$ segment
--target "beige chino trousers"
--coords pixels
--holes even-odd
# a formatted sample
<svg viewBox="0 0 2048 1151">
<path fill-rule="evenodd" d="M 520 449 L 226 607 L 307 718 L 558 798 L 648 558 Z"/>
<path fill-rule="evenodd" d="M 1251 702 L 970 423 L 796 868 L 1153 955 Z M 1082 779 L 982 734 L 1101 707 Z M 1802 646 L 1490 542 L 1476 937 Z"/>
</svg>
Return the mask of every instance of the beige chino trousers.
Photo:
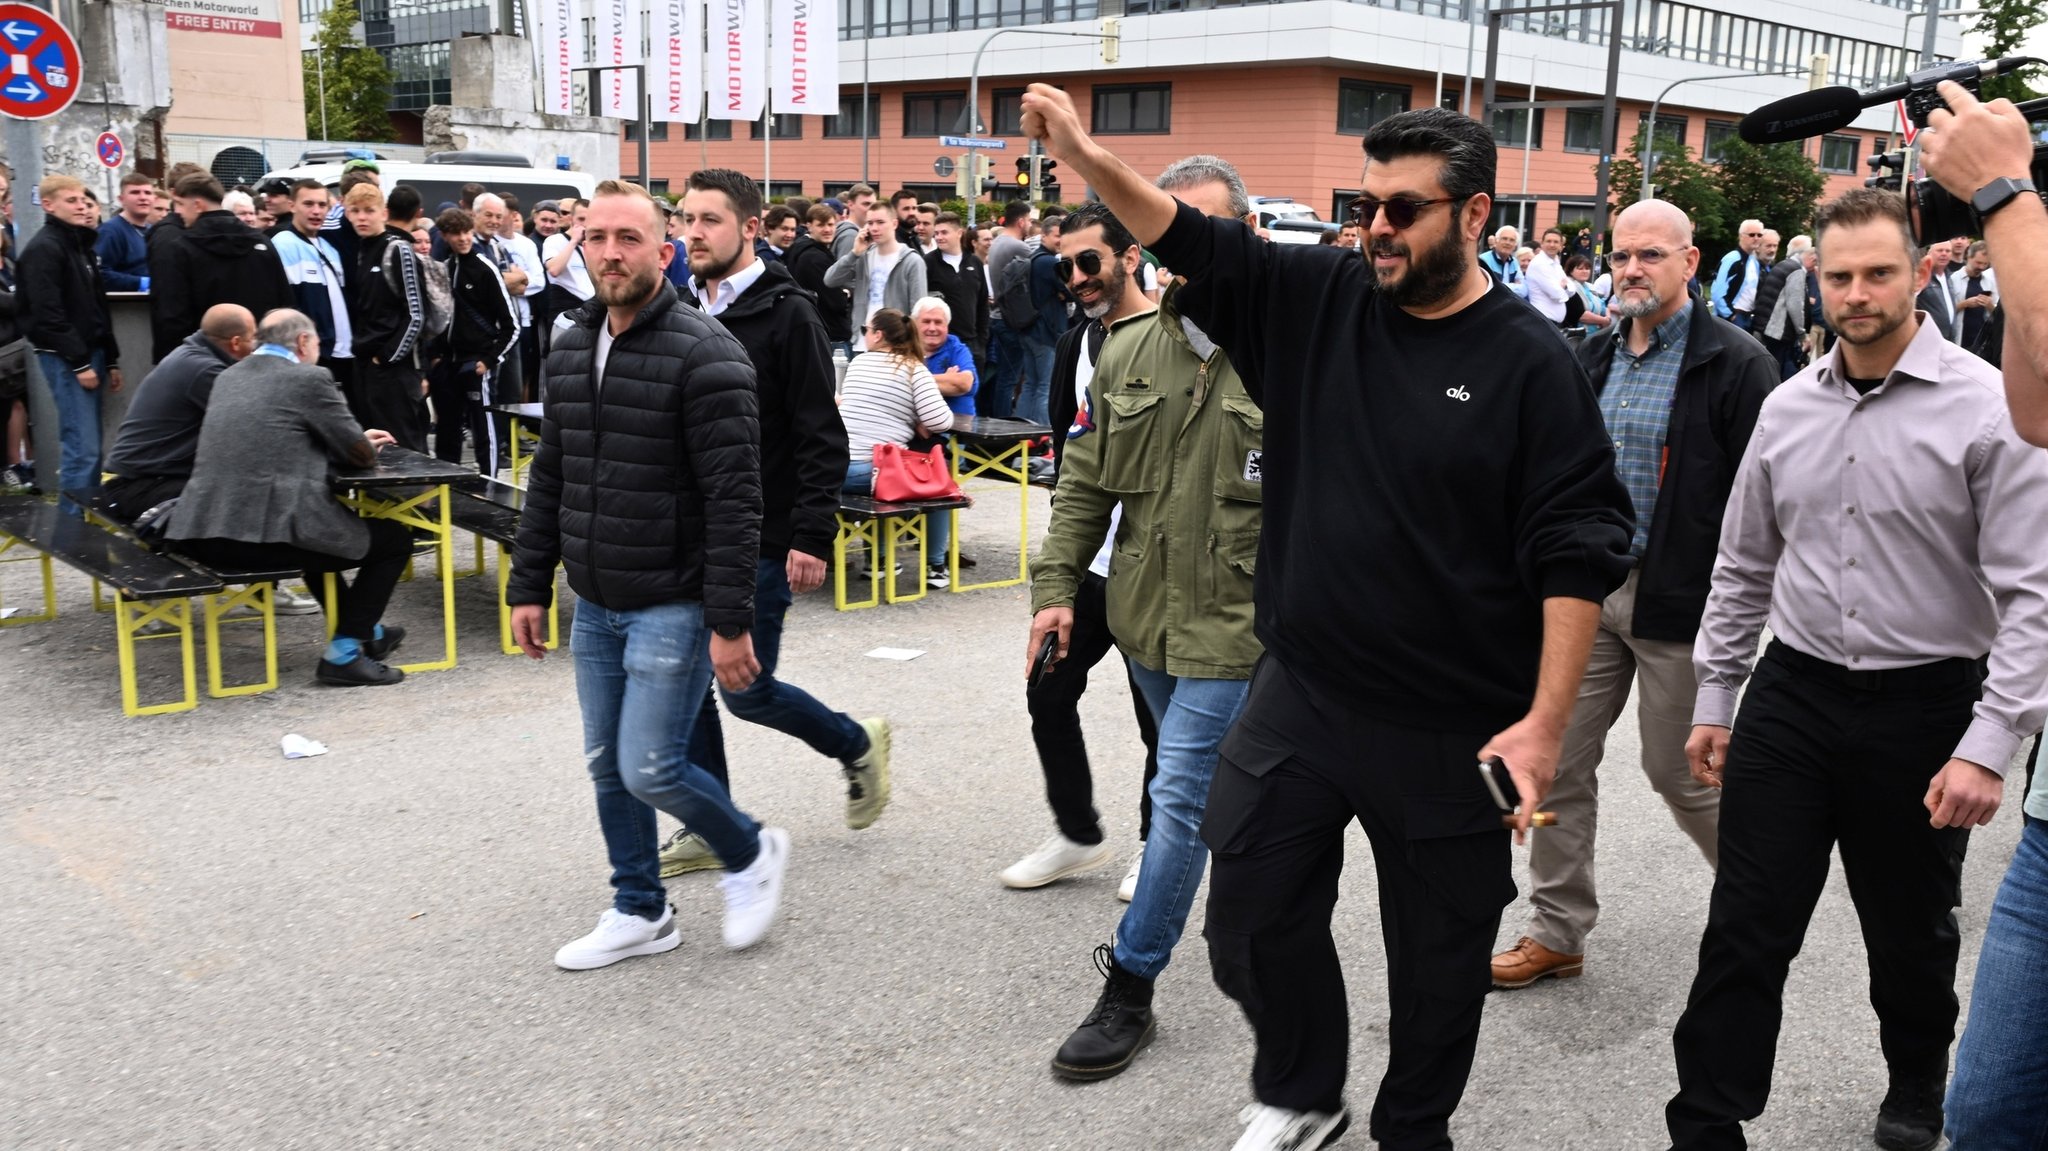
<svg viewBox="0 0 2048 1151">
<path fill-rule="evenodd" d="M 1697 845 L 1711 868 L 1717 864 L 1719 793 L 1692 780 L 1684 754 L 1697 693 L 1691 644 L 1637 639 L 1631 634 L 1639 572 L 1631 571 L 1622 587 L 1605 599 L 1592 652 L 1564 740 L 1556 782 L 1543 807 L 1558 814 L 1558 824 L 1532 833 L 1530 858 L 1532 914 L 1526 934 L 1552 951 L 1580 955 L 1600 912 L 1595 883 L 1595 849 L 1598 814 L 1597 770 L 1603 758 L 1607 733 L 1620 717 L 1634 684 L 1639 688 L 1638 716 L 1643 771 L 1686 835 Z"/>
</svg>

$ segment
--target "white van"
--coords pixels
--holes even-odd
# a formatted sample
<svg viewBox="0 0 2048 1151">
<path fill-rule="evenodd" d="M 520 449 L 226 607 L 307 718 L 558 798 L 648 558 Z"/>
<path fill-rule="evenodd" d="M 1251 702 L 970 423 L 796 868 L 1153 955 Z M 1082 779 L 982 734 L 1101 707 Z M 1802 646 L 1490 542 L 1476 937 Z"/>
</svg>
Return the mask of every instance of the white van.
<svg viewBox="0 0 2048 1151">
<path fill-rule="evenodd" d="M 424 210 L 430 218 L 443 203 L 459 201 L 461 188 L 468 183 L 478 183 L 496 194 L 514 194 L 528 214 L 537 202 L 571 197 L 587 201 L 599 181 L 589 173 L 536 167 L 519 163 L 524 157 L 502 153 L 456 153 L 440 153 L 423 163 L 378 161 L 381 186 L 387 194 L 401 182 L 420 191 Z M 316 179 L 332 189 L 338 187 L 343 165 L 340 161 L 303 165 L 268 173 L 263 179 Z M 458 162 L 485 158 L 488 162 Z"/>
</svg>

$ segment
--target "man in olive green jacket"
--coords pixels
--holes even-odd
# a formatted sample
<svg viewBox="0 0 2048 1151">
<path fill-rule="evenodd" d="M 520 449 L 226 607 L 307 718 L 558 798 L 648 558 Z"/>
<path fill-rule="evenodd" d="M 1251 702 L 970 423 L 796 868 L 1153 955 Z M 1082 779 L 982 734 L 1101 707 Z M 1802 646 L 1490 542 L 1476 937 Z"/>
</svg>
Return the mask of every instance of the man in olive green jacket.
<svg viewBox="0 0 2048 1151">
<path fill-rule="evenodd" d="M 1078 587 L 1121 505 L 1106 591 L 1108 624 L 1158 725 L 1157 773 L 1150 786 L 1152 823 L 1135 892 L 1111 943 L 1096 952 L 1107 983 L 1095 1008 L 1053 1058 L 1053 1073 L 1069 1079 L 1104 1079 L 1126 1068 L 1153 1035 L 1152 988 L 1181 935 L 1208 856 L 1198 832 L 1220 741 L 1238 714 L 1261 646 L 1253 634 L 1253 579 L 1260 529 L 1263 416 L 1224 354 L 1178 315 L 1171 290 L 1159 308 L 1112 323 L 1089 384 L 1090 410 L 1067 440 L 1049 532 L 1034 568 L 1031 655 L 1053 634 L 1064 656 Z M 1139 247 L 1120 221 L 1093 203 L 1068 217 L 1060 271 L 1085 310 L 1100 285 L 1102 250 L 1117 260 L 1135 259 Z"/>
</svg>

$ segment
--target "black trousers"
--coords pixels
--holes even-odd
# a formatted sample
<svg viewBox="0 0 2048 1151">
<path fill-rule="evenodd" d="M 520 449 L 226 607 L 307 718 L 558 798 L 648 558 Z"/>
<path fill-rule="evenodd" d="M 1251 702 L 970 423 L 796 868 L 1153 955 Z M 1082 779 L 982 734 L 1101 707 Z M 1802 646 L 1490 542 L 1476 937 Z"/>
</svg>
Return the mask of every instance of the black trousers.
<svg viewBox="0 0 2048 1151">
<path fill-rule="evenodd" d="M 337 635 L 360 640 L 371 640 L 413 550 L 411 532 L 405 525 L 386 519 L 365 519 L 370 538 L 363 555 L 351 557 L 338 556 L 281 543 L 262 543 L 225 539 L 192 539 L 175 541 L 175 550 L 213 568 L 245 571 L 301 568 L 310 592 L 321 596 L 322 575 L 357 569 L 354 580 L 337 576 Z"/>
<path fill-rule="evenodd" d="M 1493 731 L 1431 732 L 1363 715 L 1337 692 L 1292 672 L 1269 654 L 1255 671 L 1242 718 L 1222 743 L 1201 832 L 1213 855 L 1205 936 L 1215 981 L 1242 1008 L 1256 1033 L 1253 1091 L 1260 1102 L 1294 1110 L 1333 1111 L 1342 1105 L 1348 1058 L 1348 1001 L 1330 925 L 1343 861 L 1343 831 L 1354 816 L 1368 835 L 1377 872 L 1390 997 L 1389 1062 L 1371 1111 L 1370 1134 L 1385 1149 L 1450 1149 L 1448 1125 L 1471 1070 L 1502 909 L 1517 895 L 1510 868 L 1510 838 L 1478 775 L 1476 753 Z"/>
<path fill-rule="evenodd" d="M 420 386 L 424 373 L 412 363 L 376 364 L 365 358 L 357 360 L 351 390 L 347 393 L 352 413 L 363 428 L 387 430 L 401 446 L 422 453 L 428 452 L 426 409 Z"/>
<path fill-rule="evenodd" d="M 537 314 L 535 320 L 522 328 L 518 348 L 521 366 L 518 380 L 519 394 L 501 402 L 532 402 L 537 400 L 539 371 L 542 354 L 540 343 L 540 330 Z"/>
<path fill-rule="evenodd" d="M 435 454 L 438 459 L 453 463 L 461 462 L 466 431 L 474 446 L 474 458 L 480 472 L 488 473 L 495 468 L 498 444 L 497 431 L 488 409 L 493 383 L 490 375 L 477 375 L 478 359 L 451 356 L 435 364 L 428 374 L 432 404 Z"/>
<path fill-rule="evenodd" d="M 120 523 L 130 523 L 153 506 L 179 495 L 188 482 L 188 477 L 123 477 L 105 481 L 99 491 L 104 512 Z"/>
<path fill-rule="evenodd" d="M 1828 876 L 1830 852 L 1837 844 L 1870 959 L 1870 998 L 1879 1021 L 1881 1048 L 1894 1081 L 1942 1082 L 1959 1010 L 1954 984 L 1959 948 L 1956 908 L 1968 830 L 1932 828 L 1922 798 L 1969 725 L 1984 673 L 1980 661 L 1949 660 L 1895 672 L 1850 673 L 1774 641 L 1760 660 L 1733 729 L 1721 803 L 1720 858 L 1691 994 L 1673 1036 L 1680 1090 L 1666 1107 L 1667 1127 L 1679 1151 L 1747 1147 L 1739 1123 L 1762 1114 L 1768 1096 L 1787 976 Z"/>
<path fill-rule="evenodd" d="M 1092 798 L 1092 772 L 1078 712 L 1079 703 L 1087 688 L 1089 673 L 1104 657 L 1117 651 L 1106 616 L 1106 579 L 1086 572 L 1077 593 L 1067 657 L 1054 666 L 1035 684 L 1027 687 L 1027 707 L 1031 718 L 1032 734 L 1045 779 L 1048 801 L 1061 834 L 1077 843 L 1099 844 L 1104 837 Z M 1130 689 L 1140 732 L 1147 751 L 1140 801 L 1140 839 L 1148 838 L 1151 812 L 1149 786 L 1157 772 L 1157 724 L 1134 682 Z"/>
</svg>

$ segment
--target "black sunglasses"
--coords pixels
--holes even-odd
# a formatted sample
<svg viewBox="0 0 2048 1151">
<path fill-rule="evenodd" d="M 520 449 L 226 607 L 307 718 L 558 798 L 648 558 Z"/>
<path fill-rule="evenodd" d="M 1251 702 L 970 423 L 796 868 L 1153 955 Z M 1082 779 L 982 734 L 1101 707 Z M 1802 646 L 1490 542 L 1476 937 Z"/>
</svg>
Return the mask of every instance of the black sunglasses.
<svg viewBox="0 0 2048 1151">
<path fill-rule="evenodd" d="M 1083 274 L 1092 277 L 1100 274 L 1103 267 L 1103 257 L 1099 251 L 1092 249 L 1084 249 L 1074 257 L 1061 256 L 1056 260 L 1055 267 L 1056 273 L 1062 282 L 1070 280 L 1077 265 Z"/>
<path fill-rule="evenodd" d="M 1396 230 L 1404 230 L 1414 225 L 1422 209 L 1438 204 L 1452 204 L 1460 202 L 1465 197 L 1450 197 L 1420 200 L 1395 199 L 1381 200 L 1361 196 L 1353 200 L 1348 209 L 1352 221 L 1364 227 L 1369 227 L 1380 211 L 1384 210 L 1389 225 Z"/>
</svg>

